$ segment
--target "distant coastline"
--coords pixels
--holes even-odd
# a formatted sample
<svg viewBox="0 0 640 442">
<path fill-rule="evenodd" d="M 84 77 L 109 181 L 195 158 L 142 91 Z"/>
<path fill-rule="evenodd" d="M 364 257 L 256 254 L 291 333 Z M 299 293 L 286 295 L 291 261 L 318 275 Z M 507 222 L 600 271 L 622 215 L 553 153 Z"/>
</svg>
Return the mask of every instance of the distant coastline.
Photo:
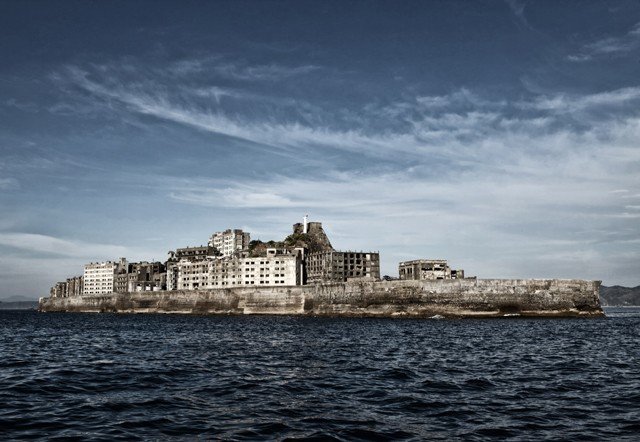
<svg viewBox="0 0 640 442">
<path fill-rule="evenodd" d="M 0 310 L 38 310 L 38 301 L 0 301 Z"/>
<path fill-rule="evenodd" d="M 614 286 L 600 286 L 600 299 L 603 307 L 633 307 L 640 306 L 640 286 L 632 287 L 624 287 L 616 285 Z"/>
</svg>

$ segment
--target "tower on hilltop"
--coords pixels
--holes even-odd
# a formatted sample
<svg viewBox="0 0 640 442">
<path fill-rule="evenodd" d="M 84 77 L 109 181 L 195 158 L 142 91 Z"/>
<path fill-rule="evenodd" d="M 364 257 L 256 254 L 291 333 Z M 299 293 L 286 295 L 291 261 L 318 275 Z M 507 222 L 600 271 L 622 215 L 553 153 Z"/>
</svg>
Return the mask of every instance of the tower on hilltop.
<svg viewBox="0 0 640 442">
<path fill-rule="evenodd" d="M 293 233 L 285 241 L 289 245 L 306 248 L 311 252 L 330 251 L 334 250 L 328 237 L 324 231 L 321 222 L 308 221 L 308 215 L 305 215 L 302 223 L 295 223 L 293 226 Z"/>
</svg>

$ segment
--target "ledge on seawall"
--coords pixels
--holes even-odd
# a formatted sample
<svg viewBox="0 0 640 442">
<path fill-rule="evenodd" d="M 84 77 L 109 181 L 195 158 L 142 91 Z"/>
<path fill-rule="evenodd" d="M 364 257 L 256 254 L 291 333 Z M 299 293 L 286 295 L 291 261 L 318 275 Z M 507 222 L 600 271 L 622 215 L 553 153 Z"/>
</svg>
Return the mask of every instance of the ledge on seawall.
<svg viewBox="0 0 640 442">
<path fill-rule="evenodd" d="M 40 298 L 39 308 L 40 312 L 106 312 L 131 313 L 234 314 L 310 315 L 321 316 L 388 317 L 496 317 L 514 316 L 537 317 L 592 317 L 604 315 L 599 299 L 600 281 L 545 279 L 472 279 L 421 281 L 374 281 L 369 278 L 340 283 L 294 286 L 248 288 L 244 287 L 187 291 L 141 292 L 60 298 Z"/>
</svg>

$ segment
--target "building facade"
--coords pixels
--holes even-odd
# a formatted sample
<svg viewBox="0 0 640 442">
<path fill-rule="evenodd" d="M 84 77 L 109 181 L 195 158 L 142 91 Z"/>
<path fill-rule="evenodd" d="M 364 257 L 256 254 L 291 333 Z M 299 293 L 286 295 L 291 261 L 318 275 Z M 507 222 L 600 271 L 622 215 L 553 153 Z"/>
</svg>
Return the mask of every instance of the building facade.
<svg viewBox="0 0 640 442">
<path fill-rule="evenodd" d="M 157 291 L 166 289 L 166 268 L 164 264 L 160 262 L 140 262 L 136 263 L 130 263 L 124 266 L 120 266 L 114 278 L 114 292 L 119 293 L 124 293 L 140 291 Z"/>
<path fill-rule="evenodd" d="M 446 260 L 438 259 L 422 259 L 402 262 L 399 263 L 399 279 L 404 280 L 427 280 L 450 279 L 464 279 L 464 270 L 460 269 L 451 269 Z"/>
<path fill-rule="evenodd" d="M 205 260 L 191 261 L 184 259 L 174 264 L 167 277 L 167 290 L 191 290 L 221 288 L 242 287 L 279 286 L 302 285 L 303 268 L 301 254 L 297 252 L 290 252 L 282 250 L 268 249 L 267 256 L 251 258 L 213 258 Z"/>
<path fill-rule="evenodd" d="M 380 280 L 380 266 L 379 253 L 375 252 L 331 251 L 307 254 L 305 266 L 306 274 L 306 283 L 311 284 L 329 282 L 343 282 L 353 278 L 372 278 L 376 280 Z"/>
<path fill-rule="evenodd" d="M 213 247 L 219 251 L 223 257 L 229 257 L 235 254 L 236 252 L 248 249 L 250 240 L 250 234 L 240 229 L 228 229 L 222 232 L 217 232 L 212 235 L 209 240 L 209 246 Z"/>
<path fill-rule="evenodd" d="M 81 296 L 83 293 L 84 284 L 83 283 L 83 276 L 75 276 L 77 277 L 68 278 L 66 282 L 66 296 L 68 297 Z"/>
<path fill-rule="evenodd" d="M 83 295 L 96 295 L 112 293 L 114 290 L 115 276 L 120 272 L 118 271 L 127 265 L 126 259 L 122 258 L 121 257 L 120 262 L 114 262 L 110 261 L 99 263 L 90 263 L 85 265 L 83 277 L 84 280 Z"/>
</svg>

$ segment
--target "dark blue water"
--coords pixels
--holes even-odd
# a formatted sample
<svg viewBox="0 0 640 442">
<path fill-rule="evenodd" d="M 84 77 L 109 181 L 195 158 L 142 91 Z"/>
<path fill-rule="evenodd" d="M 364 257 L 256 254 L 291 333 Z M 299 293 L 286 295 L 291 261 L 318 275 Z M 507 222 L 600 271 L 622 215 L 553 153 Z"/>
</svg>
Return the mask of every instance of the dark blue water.
<svg viewBox="0 0 640 442">
<path fill-rule="evenodd" d="M 94 314 L 39 314 L 35 312 L 0 311 L 0 439 L 56 438 L 112 439 L 332 439 L 344 440 L 505 439 L 640 440 L 640 309 L 614 309 L 603 319 L 398 320 L 388 319 L 339 319 L 288 317 L 218 317 Z"/>
</svg>

